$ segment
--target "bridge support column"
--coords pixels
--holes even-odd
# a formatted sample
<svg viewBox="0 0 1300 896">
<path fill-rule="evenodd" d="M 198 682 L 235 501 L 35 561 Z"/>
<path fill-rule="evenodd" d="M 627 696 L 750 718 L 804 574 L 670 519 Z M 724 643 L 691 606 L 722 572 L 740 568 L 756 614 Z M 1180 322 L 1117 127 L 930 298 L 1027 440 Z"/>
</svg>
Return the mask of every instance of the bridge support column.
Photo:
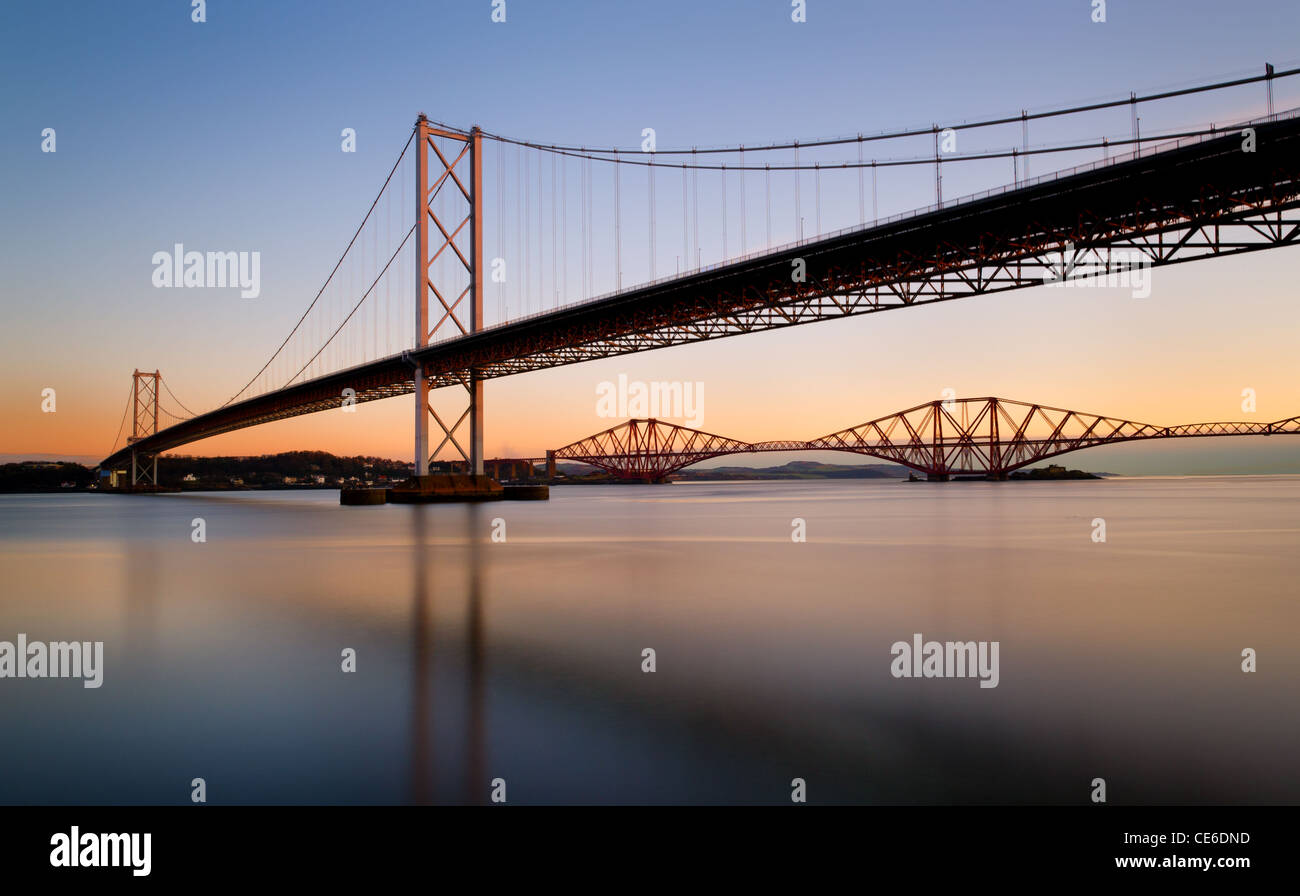
<svg viewBox="0 0 1300 896">
<path fill-rule="evenodd" d="M 428 122 L 424 115 L 420 113 L 415 126 L 415 247 L 415 350 L 427 347 L 429 338 L 428 317 L 428 198 Z M 416 360 L 414 375 L 415 419 L 414 471 L 416 476 L 428 475 L 430 457 L 428 445 L 429 429 L 428 385 L 422 363 Z"/>
<path fill-rule="evenodd" d="M 157 455 L 149 455 L 132 450 L 131 459 L 131 485 L 149 484 L 154 486 L 158 485 L 157 472 Z"/>
<path fill-rule="evenodd" d="M 470 201 L 471 252 L 470 279 L 470 331 L 478 331 L 484 329 L 483 312 L 483 264 L 484 258 L 482 200 L 483 190 L 482 133 L 476 125 L 470 130 L 469 141 L 471 194 Z M 484 471 L 484 399 L 483 382 L 474 371 L 468 383 L 470 427 L 469 461 L 471 474 L 482 475 Z"/>
<path fill-rule="evenodd" d="M 158 408 L 160 373 L 157 369 L 151 373 L 136 369 L 133 374 L 133 390 L 132 394 L 133 418 L 132 432 L 127 442 L 134 443 L 158 433 Z M 146 484 L 157 485 L 157 455 L 138 452 L 133 446 L 131 454 L 131 485 Z"/>
<path fill-rule="evenodd" d="M 471 474 L 484 474 L 484 429 L 483 382 L 475 377 L 468 386 L 470 407 L 468 411 L 470 426 L 469 455 L 468 459 Z"/>
<path fill-rule="evenodd" d="M 946 482 L 950 479 L 949 474 L 943 473 L 927 473 L 927 481 L 936 482 Z"/>
<path fill-rule="evenodd" d="M 430 457 L 429 446 L 429 393 L 428 382 L 424 375 L 422 365 L 417 364 L 414 375 L 415 389 L 415 475 L 419 476 L 428 475 Z"/>
<path fill-rule="evenodd" d="M 482 132 L 476 126 L 467 133 L 435 127 L 421 114 L 415 124 L 416 260 L 416 353 L 428 346 L 431 338 L 443 328 L 463 334 L 483 330 Z M 484 408 L 483 383 L 475 370 L 459 381 L 468 393 L 467 408 L 448 425 L 431 407 L 430 390 L 448 384 L 447 371 L 427 370 L 417 355 L 415 362 L 415 474 L 427 475 L 431 461 L 449 444 L 459 455 L 471 474 L 484 474 Z M 430 451 L 429 423 L 431 416 L 444 433 L 437 447 Z M 435 284 L 430 275 L 431 264 L 441 257 L 442 280 Z M 435 224 L 440 243 L 431 254 L 429 223 Z M 430 324 L 430 293 L 437 298 L 436 321 Z M 432 185 L 430 181 L 430 156 L 438 160 Z M 468 421 L 468 437 L 460 428 Z"/>
</svg>

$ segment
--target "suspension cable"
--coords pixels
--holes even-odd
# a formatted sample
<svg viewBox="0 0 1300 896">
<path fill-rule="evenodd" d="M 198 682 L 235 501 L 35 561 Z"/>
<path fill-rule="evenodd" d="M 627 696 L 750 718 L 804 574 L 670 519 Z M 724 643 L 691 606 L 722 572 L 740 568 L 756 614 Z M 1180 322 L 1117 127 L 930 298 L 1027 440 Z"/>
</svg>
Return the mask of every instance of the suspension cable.
<svg viewBox="0 0 1300 896">
<path fill-rule="evenodd" d="M 121 438 L 125 423 L 133 402 L 134 396 L 134 379 L 128 391 L 128 396 L 121 423 L 120 423 L 118 432 L 115 438 L 110 456 L 116 452 L 118 442 Z"/>
<path fill-rule="evenodd" d="M 266 370 L 288 343 L 310 313 L 339 269 L 361 232 L 388 185 L 414 139 L 415 133 L 414 128 L 374 201 L 328 277 L 300 319 L 272 356 L 253 378 L 238 392 L 219 407 L 225 407 L 240 397 Z"/>
<path fill-rule="evenodd" d="M 1057 117 L 1174 98 L 1300 75 L 1300 67 L 1285 70 L 1142 95 L 1131 94 L 1125 98 L 1084 104 L 1032 113 L 1022 112 L 1012 115 L 960 124 L 962 131 Z M 901 129 L 868 135 L 760 145 L 744 144 L 745 151 L 766 152 L 792 149 L 796 146 L 819 147 L 878 141 L 926 135 L 932 133 L 933 125 Z M 580 147 L 561 144 L 548 144 L 517 139 L 484 131 L 483 137 L 545 151 L 583 152 L 604 155 L 629 151 L 624 149 Z M 692 155 L 696 153 L 735 154 L 740 150 L 740 145 L 700 149 L 656 149 L 656 155 Z"/>
<path fill-rule="evenodd" d="M 172 399 L 176 401 L 180 408 L 190 414 L 191 418 L 198 415 L 183 404 L 170 388 L 164 377 L 159 377 L 164 387 Z"/>
<path fill-rule="evenodd" d="M 370 294 L 396 258 L 400 253 L 411 236 L 415 232 L 416 226 L 414 223 L 397 248 L 366 291 L 320 349 L 288 381 L 281 389 L 288 388 L 316 359 L 333 340 L 348 322 Z"/>
<path fill-rule="evenodd" d="M 654 167 L 649 167 L 648 172 L 649 222 L 649 275 L 651 280 L 655 279 L 656 273 L 656 213 Z"/>
<path fill-rule="evenodd" d="M 970 161 L 979 161 L 1054 154 L 1204 136 L 1222 136 L 1231 132 L 1232 126 L 1223 127 L 1212 125 L 1196 130 L 1164 133 L 1153 136 L 1114 140 L 1103 138 L 1100 142 L 1049 145 L 1027 150 L 1002 150 L 962 155 L 944 155 L 943 164 Z M 776 164 L 769 167 L 774 171 L 808 171 L 833 169 L 852 170 L 862 167 L 902 167 L 918 165 L 934 166 L 936 158 L 931 154 L 926 156 L 893 158 L 868 162 L 845 161 L 841 162 L 818 162 L 810 164 Z M 766 166 L 759 164 L 737 165 L 720 163 L 716 164 L 687 164 L 686 166 L 702 170 L 753 171 L 765 170 Z M 616 164 L 649 167 L 682 167 L 683 163 L 646 161 L 621 158 Z M 615 164 L 615 158 L 556 150 L 557 154 L 571 156 L 585 160 Z M 795 144 L 796 156 L 799 148 L 810 144 Z M 746 146 L 746 152 L 751 152 L 753 148 Z"/>
</svg>

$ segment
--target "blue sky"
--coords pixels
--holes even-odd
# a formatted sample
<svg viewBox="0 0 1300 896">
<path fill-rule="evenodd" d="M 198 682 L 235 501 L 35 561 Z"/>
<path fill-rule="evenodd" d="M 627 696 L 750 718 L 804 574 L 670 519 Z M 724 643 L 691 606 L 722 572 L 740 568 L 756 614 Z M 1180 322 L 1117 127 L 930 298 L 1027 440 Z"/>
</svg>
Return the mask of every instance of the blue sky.
<svg viewBox="0 0 1300 896">
<path fill-rule="evenodd" d="M 131 368 L 161 367 L 190 407 L 218 403 L 244 383 L 301 313 L 351 234 L 420 111 L 440 120 L 536 140 L 636 147 L 644 127 L 655 127 L 660 146 L 758 143 L 969 119 L 1256 73 L 1269 60 L 1281 68 L 1299 61 L 1300 6 L 1292 2 L 1109 2 L 1105 24 L 1092 23 L 1090 1 L 895 4 L 809 0 L 806 24 L 793 23 L 785 1 L 630 4 L 506 0 L 507 23 L 491 23 L 491 0 L 362 3 L 211 0 L 205 24 L 191 23 L 188 0 L 162 2 L 7 4 L 0 14 L 0 69 L 4 74 L 0 236 L 5 264 L 3 351 L 16 430 L 0 452 L 100 453 L 116 429 Z M 1300 412 L 1294 363 L 1258 361 L 1295 331 L 1287 297 L 1295 251 L 1282 250 L 1249 260 L 1211 262 L 1168 274 L 1168 291 L 1199 323 L 1168 323 L 1168 308 L 1081 328 L 1065 351 L 1025 345 L 1020 322 L 1028 312 L 1071 327 L 1094 311 L 1044 309 L 1027 297 L 975 301 L 988 311 L 933 309 L 902 322 L 865 319 L 737 340 L 722 348 L 690 347 L 491 384 L 490 396 L 509 418 L 489 419 L 489 453 L 532 452 L 591 433 L 592 384 L 619 374 L 710 382 L 710 429 L 748 438 L 811 436 L 925 401 L 953 381 L 963 395 L 997 393 L 1136 418 L 1160 418 L 1177 383 L 1176 417 L 1231 418 L 1242 384 L 1259 388 L 1262 418 Z M 263 293 L 251 302 L 224 291 L 179 294 L 149 287 L 150 255 L 175 243 L 262 251 Z M 318 425 L 277 424 L 271 435 L 284 446 L 397 453 L 409 439 L 407 406 L 366 412 L 370 431 L 325 440 Z M 1263 87 L 1152 112 L 1143 130 L 1259 111 Z M 933 174 L 922 168 L 881 187 L 882 215 L 933 201 Z M 827 382 L 873 384 L 860 404 L 808 407 L 800 395 Z M 1226 290 L 1245 293 L 1239 313 L 1254 335 L 1224 339 L 1216 314 Z M 59 422 L 33 417 L 32 393 L 57 382 L 71 414 Z M 775 402 L 798 408 L 802 415 L 768 432 L 737 432 Z M 972 329 L 1004 337 L 995 362 L 965 344 Z M 1149 374 L 1204 355 L 1213 346 L 1214 364 L 1162 380 Z M 827 207 L 856 212 L 855 186 L 828 189 Z M 989 185 L 954 170 L 944 184 L 948 196 Z M 1300 105 L 1294 78 L 1276 88 L 1278 108 Z M 953 329 L 932 345 L 940 359 L 919 357 L 914 347 L 947 325 Z M 1031 131 L 1031 143 L 1074 136 L 1045 125 Z M 58 153 L 39 152 L 42 128 L 57 129 Z M 1128 117 L 1122 109 L 1096 126 L 1122 134 Z M 357 153 L 339 152 L 341 128 L 357 131 Z M 983 137 L 993 146 L 1019 142 L 1017 130 Z M 194 450 L 217 452 L 243 443 L 216 440 Z M 1093 348 L 1107 331 L 1117 338 L 1100 356 Z M 1130 368 L 1135 346 L 1156 357 Z M 629 212 L 629 243 L 645 231 Z M 550 414 L 535 410 L 539 393 L 555 404 Z M 978 383 L 960 381 L 978 367 L 989 371 Z M 1105 383 L 1079 385 L 1106 366 Z M 1050 378 L 1034 372 L 1049 362 L 1059 366 Z M 783 357 L 784 372 L 763 362 Z"/>
</svg>

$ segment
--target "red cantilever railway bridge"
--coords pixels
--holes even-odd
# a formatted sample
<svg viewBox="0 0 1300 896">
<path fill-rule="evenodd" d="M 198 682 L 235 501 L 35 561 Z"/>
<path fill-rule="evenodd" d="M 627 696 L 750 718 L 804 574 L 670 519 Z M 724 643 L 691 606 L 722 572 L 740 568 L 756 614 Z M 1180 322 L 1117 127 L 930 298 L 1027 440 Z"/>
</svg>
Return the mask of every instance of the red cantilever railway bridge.
<svg viewBox="0 0 1300 896">
<path fill-rule="evenodd" d="M 631 420 L 547 454 L 549 462 L 568 460 L 603 468 L 621 479 L 664 482 L 670 474 L 707 459 L 732 454 L 810 450 L 834 450 L 866 455 L 897 463 L 941 481 L 955 475 L 980 475 L 999 480 L 1016 469 L 1065 453 L 1104 444 L 1151 439 L 1255 435 L 1300 434 L 1300 416 L 1273 422 L 1219 422 L 1162 426 L 992 397 L 930 402 L 809 441 L 745 442 L 655 420 Z"/>
<path fill-rule="evenodd" d="M 470 208 L 460 225 L 444 226 L 431 205 L 417 213 L 417 339 L 412 349 L 280 386 L 163 427 L 136 426 L 127 445 L 100 463 L 106 469 L 130 465 L 133 479 L 147 478 L 148 462 L 163 451 L 229 431 L 338 407 L 343 393 L 359 402 L 417 393 L 416 465 L 427 469 L 428 390 L 459 385 L 469 389 L 471 407 L 451 426 L 436 418 L 446 437 L 474 468 L 483 469 L 482 380 L 658 348 L 1041 285 L 1076 263 L 1104 276 L 1130 265 L 1111 262 L 1115 250 L 1138 255 L 1152 267 L 1295 245 L 1300 237 L 1300 115 L 1291 112 L 1170 142 L 884 221 L 814 238 L 494 326 L 484 326 L 480 130 L 462 133 L 436 129 L 421 116 L 412 143 L 419 153 L 418 195 L 431 196 L 438 185 L 453 183 Z M 999 437 L 986 445 L 953 441 L 945 429 L 934 443 L 871 443 L 879 431 L 861 427 L 825 438 L 823 447 L 872 453 L 928 471 L 1006 471 L 1022 451 L 1039 458 L 1044 446 L 1021 439 L 1006 455 Z M 430 280 L 427 213 L 446 239 L 437 254 L 449 245 L 468 273 L 463 292 L 438 290 Z M 431 343 L 427 300 L 433 293 L 444 304 L 434 328 L 458 325 L 460 334 Z M 1150 427 L 1125 438 L 1205 434 Z M 436 152 L 446 171 L 431 181 L 426 172 L 428 152 Z M 463 143 L 459 156 L 443 155 L 434 138 Z M 1243 151 L 1242 126 L 1254 129 L 1254 151 Z M 470 435 L 464 449 L 455 431 L 467 419 Z M 807 270 L 803 282 L 791 278 L 792 265 Z M 457 176 L 457 165 L 469 165 L 469 177 Z M 986 462 L 975 462 L 980 450 L 992 451 Z"/>
</svg>

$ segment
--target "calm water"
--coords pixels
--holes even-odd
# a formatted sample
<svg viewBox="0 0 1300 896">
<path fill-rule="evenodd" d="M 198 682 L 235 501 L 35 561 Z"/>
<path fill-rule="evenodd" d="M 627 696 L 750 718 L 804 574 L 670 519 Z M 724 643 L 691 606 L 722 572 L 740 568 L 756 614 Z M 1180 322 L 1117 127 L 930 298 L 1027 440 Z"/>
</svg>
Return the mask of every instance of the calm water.
<svg viewBox="0 0 1300 896">
<path fill-rule="evenodd" d="M 0 803 L 188 803 L 191 778 L 204 777 L 210 803 L 483 803 L 493 778 L 505 779 L 509 803 L 789 802 L 792 777 L 805 778 L 810 802 L 915 803 L 1087 802 L 1093 777 L 1106 778 L 1110 803 L 1300 802 L 1300 608 L 1300 477 L 1242 477 L 1037 483 L 745 483 L 553 488 L 550 503 L 340 508 L 336 492 L 145 496 L 0 496 L 0 640 L 104 640 L 105 682 L 97 691 L 70 680 L 0 680 Z M 982 690 L 974 679 L 894 679 L 890 646 L 919 632 L 927 639 L 1000 642 L 1000 686 Z M 792 518 L 807 520 L 807 543 L 791 542 Z M 1240 671 L 1244 647 L 1258 651 L 1258 672 Z M 340 651 L 357 650 L 357 672 L 342 673 Z M 191 542 L 192 519 L 206 520 L 207 543 Z M 641 672 L 643 648 L 656 650 L 656 672 Z M 505 519 L 505 543 L 489 541 L 495 517 Z M 1096 517 L 1106 519 L 1107 543 L 1091 541 Z"/>
</svg>

